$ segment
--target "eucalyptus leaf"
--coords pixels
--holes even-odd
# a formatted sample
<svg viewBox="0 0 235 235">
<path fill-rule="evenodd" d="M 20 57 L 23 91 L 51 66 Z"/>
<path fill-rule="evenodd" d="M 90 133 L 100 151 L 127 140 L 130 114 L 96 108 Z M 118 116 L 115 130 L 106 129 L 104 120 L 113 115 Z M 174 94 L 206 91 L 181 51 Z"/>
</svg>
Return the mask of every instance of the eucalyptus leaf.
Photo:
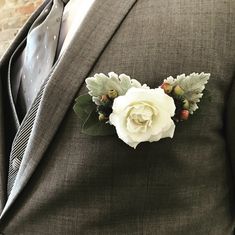
<svg viewBox="0 0 235 235">
<path fill-rule="evenodd" d="M 101 136 L 114 135 L 116 132 L 115 127 L 109 124 L 110 123 L 106 123 L 103 121 L 99 121 L 98 116 L 98 114 L 95 109 L 90 113 L 90 114 L 87 119 L 84 123 L 82 128 L 82 132 L 85 134 L 87 134 L 93 136 Z"/>
<path fill-rule="evenodd" d="M 79 118 L 84 122 L 85 122 L 92 111 L 93 110 L 97 107 L 96 106 L 92 100 L 92 98 L 89 94 L 85 94 L 80 96 L 75 99 L 75 106 L 74 104 L 73 109 Z"/>
</svg>

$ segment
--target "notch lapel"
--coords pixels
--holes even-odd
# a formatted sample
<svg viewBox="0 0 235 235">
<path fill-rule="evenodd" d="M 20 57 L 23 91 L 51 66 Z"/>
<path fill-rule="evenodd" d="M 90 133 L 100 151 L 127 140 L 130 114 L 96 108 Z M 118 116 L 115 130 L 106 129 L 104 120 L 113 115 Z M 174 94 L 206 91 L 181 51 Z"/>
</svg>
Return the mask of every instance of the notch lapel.
<svg viewBox="0 0 235 235">
<path fill-rule="evenodd" d="M 43 94 L 37 113 L 29 140 L 13 187 L 6 204 L 0 217 L 1 220 L 18 196 L 32 175 L 53 138 L 62 120 L 71 104 L 74 100 L 77 93 L 83 84 L 91 69 L 109 41 L 137 0 L 111 0 L 107 1 L 101 0 L 96 0 L 84 21 L 66 51 L 56 63 L 53 68 Z M 24 121 L 30 116 L 30 109 Z M 23 131 L 20 127 L 19 131 Z"/>
<path fill-rule="evenodd" d="M 2 83 L 0 79 L 0 212 L 2 211 L 5 203 L 6 197 L 6 185 L 7 171 L 6 173 L 7 168 L 5 150 L 5 146 L 4 139 L 6 138 L 5 136 L 5 132 L 3 124 L 4 119 L 3 106 L 4 105 L 3 102 Z"/>
</svg>

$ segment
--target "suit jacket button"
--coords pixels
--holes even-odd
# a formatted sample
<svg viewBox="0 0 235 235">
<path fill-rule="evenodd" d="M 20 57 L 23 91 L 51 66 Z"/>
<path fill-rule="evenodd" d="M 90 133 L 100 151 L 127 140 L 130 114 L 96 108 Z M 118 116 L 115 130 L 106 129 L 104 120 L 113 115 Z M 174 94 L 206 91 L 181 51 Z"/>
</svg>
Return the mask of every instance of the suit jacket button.
<svg viewBox="0 0 235 235">
<path fill-rule="evenodd" d="M 13 170 L 18 170 L 20 166 L 21 162 L 22 161 L 18 158 L 14 158 L 12 162 L 12 166 Z"/>
</svg>

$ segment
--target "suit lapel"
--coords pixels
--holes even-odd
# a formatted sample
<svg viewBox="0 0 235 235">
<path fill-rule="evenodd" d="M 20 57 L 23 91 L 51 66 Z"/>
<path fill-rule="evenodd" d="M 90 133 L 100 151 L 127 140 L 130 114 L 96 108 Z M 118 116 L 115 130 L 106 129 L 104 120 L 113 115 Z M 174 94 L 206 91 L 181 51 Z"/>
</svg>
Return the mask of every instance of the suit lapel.
<svg viewBox="0 0 235 235">
<path fill-rule="evenodd" d="M 3 127 L 4 116 L 3 111 L 3 102 L 2 84 L 0 79 L 0 212 L 2 211 L 5 203 L 6 197 L 6 173 L 7 167 L 5 153 L 5 145 L 4 141 L 5 137 L 5 131 Z"/>
<path fill-rule="evenodd" d="M 112 0 L 106 1 L 100 0 L 96 0 L 83 23 L 70 44 L 67 50 L 57 62 L 54 66 L 47 85 L 44 91 L 38 110 L 30 137 L 13 188 L 1 215 L 0 219 L 4 216 L 32 175 L 46 150 L 50 144 L 59 126 L 72 102 L 73 102 L 77 93 L 83 84 L 91 69 L 109 41 L 123 20 L 137 0 Z M 30 110 L 25 119 L 30 115 Z M 20 127 L 19 131 L 23 131 Z"/>
</svg>

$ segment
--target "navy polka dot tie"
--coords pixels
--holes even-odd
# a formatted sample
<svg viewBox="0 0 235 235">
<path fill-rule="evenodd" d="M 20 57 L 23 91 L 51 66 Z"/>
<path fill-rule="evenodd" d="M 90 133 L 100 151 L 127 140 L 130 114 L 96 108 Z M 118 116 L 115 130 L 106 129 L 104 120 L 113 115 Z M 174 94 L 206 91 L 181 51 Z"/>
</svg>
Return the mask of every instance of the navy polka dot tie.
<svg viewBox="0 0 235 235">
<path fill-rule="evenodd" d="M 39 90 L 42 84 L 48 75 L 53 65 L 55 59 L 62 16 L 63 14 L 64 2 L 60 0 L 55 0 L 49 4 L 39 16 L 32 26 L 28 34 L 23 62 L 23 67 L 21 77 L 21 81 L 18 94 L 18 103 L 17 107 L 21 110 L 18 110 L 21 117 L 23 117 L 29 109 Z"/>
</svg>

